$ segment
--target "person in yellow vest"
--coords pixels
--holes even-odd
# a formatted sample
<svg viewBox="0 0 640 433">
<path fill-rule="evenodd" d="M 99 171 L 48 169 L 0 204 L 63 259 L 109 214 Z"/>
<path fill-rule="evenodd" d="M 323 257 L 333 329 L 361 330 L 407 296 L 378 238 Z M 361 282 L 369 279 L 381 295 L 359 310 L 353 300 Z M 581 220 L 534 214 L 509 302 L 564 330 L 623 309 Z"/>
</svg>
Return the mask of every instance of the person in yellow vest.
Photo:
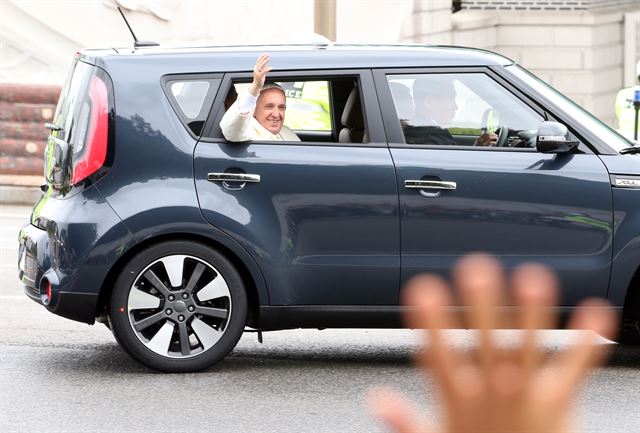
<svg viewBox="0 0 640 433">
<path fill-rule="evenodd" d="M 640 61 L 638 61 L 636 68 L 636 72 L 638 79 L 638 84 L 630 87 L 624 88 L 618 92 L 615 103 L 615 114 L 618 121 L 618 131 L 628 138 L 634 139 L 635 116 L 634 99 L 634 95 L 636 91 L 640 91 Z"/>
<path fill-rule="evenodd" d="M 258 57 L 253 70 L 253 80 L 248 89 L 241 92 L 236 100 L 225 113 L 220 123 L 221 130 L 226 140 L 234 142 L 242 142 L 254 140 L 281 141 L 300 141 L 299 137 L 292 131 L 284 125 L 286 106 L 286 96 L 284 90 L 276 83 L 265 83 L 266 75 L 272 69 L 268 64 L 270 60 L 268 54 L 263 54 Z"/>
</svg>

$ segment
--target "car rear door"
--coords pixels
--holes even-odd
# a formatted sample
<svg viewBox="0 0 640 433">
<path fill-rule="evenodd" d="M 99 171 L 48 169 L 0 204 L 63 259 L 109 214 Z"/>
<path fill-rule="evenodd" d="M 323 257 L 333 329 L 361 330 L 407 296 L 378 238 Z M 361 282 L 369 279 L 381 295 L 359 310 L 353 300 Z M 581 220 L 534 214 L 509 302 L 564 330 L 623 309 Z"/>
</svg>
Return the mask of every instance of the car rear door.
<svg viewBox="0 0 640 433">
<path fill-rule="evenodd" d="M 508 269 L 529 261 L 546 264 L 558 273 L 562 286 L 561 305 L 571 305 L 588 296 L 606 296 L 611 262 L 613 228 L 611 191 L 608 173 L 600 159 L 581 143 L 578 154 L 542 154 L 535 150 L 535 128 L 547 116 L 540 107 L 487 69 L 478 68 L 374 71 L 379 98 L 397 175 L 400 202 L 402 282 L 423 271 L 447 275 L 460 257 L 471 252 L 486 252 L 497 256 Z M 411 107 L 406 97 L 416 80 L 433 80 L 433 85 L 441 78 L 452 81 L 456 90 L 456 114 L 445 127 L 457 145 L 430 144 L 430 140 L 411 139 L 416 144 L 406 144 L 404 132 L 410 129 L 411 119 L 398 120 L 402 111 L 415 117 L 420 106 Z M 504 147 L 475 147 L 469 136 L 479 136 L 487 127 L 487 113 L 497 113 L 502 117 L 495 126 L 506 126 L 509 136 Z M 398 85 L 406 86 L 400 93 Z"/>
<path fill-rule="evenodd" d="M 397 303 L 399 286 L 399 220 L 396 182 L 394 168 L 384 135 L 371 72 L 360 71 L 326 71 L 315 76 L 307 72 L 271 73 L 270 79 L 352 79 L 357 83 L 365 112 L 367 143 L 346 143 L 311 141 L 319 134 L 310 134 L 301 142 L 264 142 L 230 143 L 221 138 L 218 122 L 224 113 L 223 102 L 233 79 L 248 79 L 248 74 L 226 75 L 216 102 L 220 108 L 212 113 L 213 119 L 210 135 L 198 143 L 194 156 L 196 187 L 203 215 L 212 225 L 227 232 L 250 253 L 261 269 L 268 287 L 271 305 L 388 305 Z M 239 182 L 218 180 L 234 174 L 248 176 L 251 181 Z M 335 139 L 340 123 L 335 114 L 332 119 Z"/>
</svg>

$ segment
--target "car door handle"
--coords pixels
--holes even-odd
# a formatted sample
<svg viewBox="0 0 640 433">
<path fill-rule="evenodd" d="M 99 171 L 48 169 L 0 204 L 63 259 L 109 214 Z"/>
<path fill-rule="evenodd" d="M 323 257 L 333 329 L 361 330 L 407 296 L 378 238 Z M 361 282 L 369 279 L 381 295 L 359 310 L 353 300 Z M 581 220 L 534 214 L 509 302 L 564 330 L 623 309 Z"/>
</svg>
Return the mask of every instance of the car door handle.
<svg viewBox="0 0 640 433">
<path fill-rule="evenodd" d="M 422 180 L 405 180 L 404 184 L 405 188 L 414 189 L 424 189 L 447 190 L 456 190 L 457 186 L 456 182 L 444 181 Z"/>
<path fill-rule="evenodd" d="M 207 180 L 215 182 L 246 182 L 255 183 L 260 182 L 261 178 L 260 175 L 255 174 L 237 173 L 208 173 Z"/>
</svg>

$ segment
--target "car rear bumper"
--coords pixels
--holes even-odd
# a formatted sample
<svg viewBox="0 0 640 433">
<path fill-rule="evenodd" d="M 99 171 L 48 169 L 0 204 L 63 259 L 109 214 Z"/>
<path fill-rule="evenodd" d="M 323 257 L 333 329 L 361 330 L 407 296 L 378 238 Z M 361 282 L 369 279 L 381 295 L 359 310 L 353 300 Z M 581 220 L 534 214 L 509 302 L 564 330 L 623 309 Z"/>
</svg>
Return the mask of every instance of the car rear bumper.
<svg viewBox="0 0 640 433">
<path fill-rule="evenodd" d="M 47 232 L 32 225 L 27 225 L 20 232 L 20 238 L 18 261 L 19 266 L 18 277 L 24 291 L 29 298 L 44 306 L 53 313 L 74 320 L 92 324 L 95 320 L 96 305 L 98 300 L 98 292 L 93 293 L 71 292 L 65 291 L 66 281 L 65 275 L 55 268 Z M 49 302 L 45 301 L 43 285 L 47 281 L 51 283 L 51 298 Z"/>
<path fill-rule="evenodd" d="M 133 242 L 131 235 L 119 218 L 94 187 L 75 196 L 61 200 L 43 196 L 34 209 L 32 223 L 24 226 L 19 233 L 18 264 L 18 278 L 26 295 L 53 313 L 73 320 L 93 324 L 96 316 L 99 298 L 105 282 L 114 265 Z M 49 300 L 45 295 L 47 284 L 51 286 Z"/>
</svg>

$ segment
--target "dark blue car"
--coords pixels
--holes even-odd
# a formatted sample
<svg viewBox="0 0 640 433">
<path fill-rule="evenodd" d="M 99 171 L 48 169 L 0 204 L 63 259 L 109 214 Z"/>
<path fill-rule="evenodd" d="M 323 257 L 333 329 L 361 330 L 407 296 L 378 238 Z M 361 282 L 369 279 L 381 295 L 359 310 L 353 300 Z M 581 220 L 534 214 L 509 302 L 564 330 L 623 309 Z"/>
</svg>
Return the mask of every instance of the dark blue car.
<svg viewBox="0 0 640 433">
<path fill-rule="evenodd" d="M 125 350 L 144 365 L 163 371 L 196 371 L 216 363 L 232 350 L 246 326 L 261 331 L 294 328 L 369 328 L 402 326 L 400 292 L 406 280 L 423 271 L 447 275 L 457 260 L 468 252 L 483 251 L 497 256 L 508 270 L 530 260 L 545 264 L 558 274 L 562 287 L 560 309 L 565 313 L 586 297 L 606 297 L 624 318 L 623 340 L 638 343 L 640 335 L 640 149 L 507 58 L 486 51 L 446 47 L 403 47 L 332 45 L 167 49 L 160 47 L 118 50 L 85 50 L 76 56 L 54 117 L 45 157 L 47 182 L 29 223 L 20 232 L 19 277 L 27 295 L 53 313 L 89 324 L 105 322 Z M 271 54 L 271 78 L 287 90 L 290 120 L 301 142 L 227 142 L 220 131 L 220 121 L 234 93 L 250 82 L 254 61 L 264 50 Z M 417 93 L 443 85 L 452 85 L 456 94 L 430 118 L 424 117 Z M 498 139 L 490 146 L 478 146 L 478 136 L 493 132 Z"/>
</svg>

